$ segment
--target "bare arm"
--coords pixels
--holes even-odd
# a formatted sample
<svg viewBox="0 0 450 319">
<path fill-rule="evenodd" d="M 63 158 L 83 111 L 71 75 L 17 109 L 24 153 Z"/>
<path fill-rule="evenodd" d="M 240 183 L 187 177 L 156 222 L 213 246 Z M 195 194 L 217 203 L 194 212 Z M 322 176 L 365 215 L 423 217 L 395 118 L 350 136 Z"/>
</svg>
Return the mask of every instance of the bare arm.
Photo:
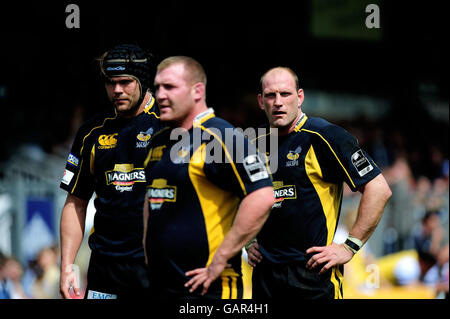
<svg viewBox="0 0 450 319">
<path fill-rule="evenodd" d="M 60 289 L 61 293 L 64 298 L 71 298 L 69 292 L 71 285 L 74 289 L 75 294 L 80 295 L 79 284 L 76 280 L 74 272 L 72 270 L 72 265 L 75 261 L 76 255 L 81 245 L 83 238 L 85 225 L 86 213 L 88 202 L 68 193 L 62 212 L 60 224 L 61 254 L 61 268 Z"/>
<path fill-rule="evenodd" d="M 383 211 L 387 202 L 391 196 L 392 193 L 385 179 L 382 174 L 380 174 L 360 189 L 362 195 L 356 220 L 349 234 L 359 239 L 364 243 L 368 240 L 376 228 L 382 216 Z"/>
<path fill-rule="evenodd" d="M 273 187 L 264 187 L 249 194 L 243 199 L 236 215 L 233 225 L 216 252 L 209 267 L 195 269 L 186 273 L 187 276 L 194 276 L 184 285 L 187 287 L 191 286 L 190 292 L 195 291 L 198 286 L 203 285 L 202 295 L 206 293 L 211 283 L 218 278 L 227 265 L 229 259 L 238 253 L 250 240 L 254 238 L 261 228 L 268 217 L 271 208 L 274 203 Z"/>
<path fill-rule="evenodd" d="M 380 220 L 385 206 L 392 194 L 388 185 L 382 174 L 380 174 L 364 186 L 360 190 L 362 195 L 356 220 L 349 234 L 359 239 L 364 243 L 368 240 L 374 231 Z M 311 257 L 307 263 L 307 268 L 312 269 L 324 264 L 326 265 L 321 269 L 320 273 L 324 272 L 336 265 L 347 263 L 354 255 L 344 244 L 337 244 L 333 243 L 329 246 L 319 247 L 311 247 L 305 252 L 308 254 L 317 253 Z"/>
</svg>

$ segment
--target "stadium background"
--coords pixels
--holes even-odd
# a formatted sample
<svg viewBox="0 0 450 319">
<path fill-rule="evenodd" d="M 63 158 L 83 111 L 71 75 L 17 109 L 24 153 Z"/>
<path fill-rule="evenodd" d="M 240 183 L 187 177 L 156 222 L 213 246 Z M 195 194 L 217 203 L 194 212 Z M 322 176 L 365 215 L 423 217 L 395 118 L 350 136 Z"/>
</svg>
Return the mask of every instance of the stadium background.
<svg viewBox="0 0 450 319">
<path fill-rule="evenodd" d="M 444 232 L 443 244 L 448 243 L 449 192 L 448 187 L 448 97 L 447 52 L 444 48 L 444 9 L 430 2 L 421 6 L 399 1 L 363 0 L 280 2 L 270 5 L 258 2 L 243 3 L 224 1 L 201 4 L 170 0 L 161 2 L 67 1 L 51 4 L 41 2 L 10 4 L 0 10 L 1 59 L 0 87 L 0 253 L 18 259 L 24 274 L 21 278 L 29 297 L 56 298 L 58 294 L 57 254 L 47 258 L 53 262 L 35 261 L 43 248 L 57 247 L 59 240 L 59 218 L 66 194 L 58 186 L 75 132 L 82 122 L 109 106 L 94 58 L 117 43 L 134 43 L 151 50 L 156 64 L 168 55 L 187 55 L 196 58 L 205 68 L 208 77 L 207 102 L 218 114 L 238 127 L 257 126 L 265 121 L 263 112 L 258 109 L 256 97 L 262 72 L 272 66 L 289 66 L 297 72 L 305 92 L 304 112 L 311 116 L 321 116 L 344 127 L 353 134 L 381 167 L 393 191 L 393 196 L 378 227 L 365 249 L 346 267 L 344 296 L 354 298 L 436 298 L 436 276 L 429 283 L 417 282 L 417 253 L 414 249 L 413 234 L 420 229 L 421 219 L 426 210 L 437 209 Z M 346 191 L 336 240 L 345 236 L 346 224 L 352 222 L 359 196 Z M 72 2 L 80 7 L 80 29 L 67 29 L 65 7 Z M 381 28 L 369 29 L 365 26 L 367 4 L 377 4 L 380 9 Z M 83 278 L 90 252 L 85 241 L 76 262 Z M 448 251 L 446 277 L 448 290 Z M 88 235 L 91 226 L 88 221 L 86 231 Z M 45 280 L 52 286 L 45 289 Z"/>
</svg>

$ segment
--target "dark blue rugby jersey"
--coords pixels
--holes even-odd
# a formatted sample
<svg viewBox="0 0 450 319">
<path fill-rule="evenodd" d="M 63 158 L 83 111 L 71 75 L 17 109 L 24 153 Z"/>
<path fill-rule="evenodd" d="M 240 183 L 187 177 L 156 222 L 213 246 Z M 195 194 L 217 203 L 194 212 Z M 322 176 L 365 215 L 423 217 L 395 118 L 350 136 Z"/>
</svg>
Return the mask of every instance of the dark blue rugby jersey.
<svg viewBox="0 0 450 319">
<path fill-rule="evenodd" d="M 208 266 L 219 246 L 230 229 L 242 198 L 253 191 L 272 184 L 264 156 L 256 153 L 256 148 L 241 134 L 233 138 L 232 144 L 225 134 L 232 132 L 233 126 L 222 119 L 216 117 L 210 109 L 196 117 L 193 128 L 188 131 L 184 130 L 188 137 L 185 144 L 179 142 L 183 140 L 177 136 L 172 141 L 170 137 L 173 130 L 166 127 L 151 139 L 146 169 L 149 216 L 146 244 L 150 267 L 150 273 L 156 276 L 164 275 L 164 283 L 177 291 L 185 290 L 184 285 L 188 279 L 185 275 L 186 271 Z M 222 280 L 227 276 L 236 282 L 236 277 L 241 276 L 241 253 L 228 260 L 232 267 L 226 269 L 222 275 Z M 223 161 L 213 161 L 206 154 L 218 155 Z M 238 152 L 238 143 L 244 146 L 243 152 Z M 201 137 L 201 142 L 195 139 L 195 135 Z"/>
<path fill-rule="evenodd" d="M 147 146 L 150 138 L 160 129 L 159 110 L 155 104 L 155 100 L 152 96 L 144 111 L 136 117 L 127 119 L 119 117 L 114 110 L 98 115 L 81 126 L 74 141 L 66 164 L 66 168 L 60 186 L 69 193 L 84 200 L 89 200 L 94 192 L 96 192 L 94 225 L 89 238 L 89 246 L 93 251 L 110 256 L 127 256 L 136 257 L 143 256 L 142 238 L 143 226 L 142 208 L 144 203 L 145 189 L 145 175 L 143 163 L 148 151 Z"/>
<path fill-rule="evenodd" d="M 342 128 L 319 118 L 309 118 L 305 115 L 290 134 L 278 138 L 278 154 L 270 154 L 271 159 L 276 156 L 278 163 L 278 169 L 272 173 L 276 201 L 268 219 L 257 236 L 257 240 L 263 255 L 266 259 L 274 263 L 280 263 L 306 260 L 305 252 L 309 247 L 330 245 L 333 240 L 339 217 L 341 207 L 343 187 L 345 181 L 353 191 L 370 181 L 381 172 L 367 153 L 360 148 L 356 139 Z M 259 137 L 252 142 L 256 144 L 270 141 L 267 135 Z"/>
</svg>

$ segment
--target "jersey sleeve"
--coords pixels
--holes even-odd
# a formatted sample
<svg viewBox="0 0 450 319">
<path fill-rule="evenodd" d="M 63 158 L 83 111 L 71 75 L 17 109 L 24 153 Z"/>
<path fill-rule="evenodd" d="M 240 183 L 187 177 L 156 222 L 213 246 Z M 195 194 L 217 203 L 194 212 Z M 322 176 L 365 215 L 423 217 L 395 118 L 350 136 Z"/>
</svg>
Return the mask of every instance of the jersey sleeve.
<svg viewBox="0 0 450 319">
<path fill-rule="evenodd" d="M 61 180 L 60 187 L 61 188 L 71 194 L 85 200 L 89 200 L 94 192 L 94 177 L 90 171 L 90 153 L 93 145 L 89 136 L 90 131 L 88 126 L 84 125 L 78 131 L 67 159 L 64 174 Z"/>
<path fill-rule="evenodd" d="M 321 165 L 323 176 L 325 180 L 336 182 L 341 181 L 345 181 L 352 190 L 356 191 L 360 186 L 364 185 L 381 173 L 381 172 L 368 153 L 361 148 L 356 138 L 344 129 L 338 126 L 331 124 L 320 131 L 316 136 L 318 152 L 318 159 Z"/>
<path fill-rule="evenodd" d="M 228 134 L 222 131 L 222 133 L 225 137 L 224 139 L 217 134 L 213 134 L 213 142 L 207 144 L 211 147 L 207 152 L 207 158 L 204 167 L 205 175 L 218 186 L 226 190 L 234 192 L 241 198 L 258 189 L 268 186 L 272 186 L 272 178 L 269 172 L 266 157 L 257 151 L 256 147 L 240 132 L 230 127 L 229 132 L 233 131 L 233 134 Z M 219 151 L 221 156 L 216 156 Z"/>
</svg>

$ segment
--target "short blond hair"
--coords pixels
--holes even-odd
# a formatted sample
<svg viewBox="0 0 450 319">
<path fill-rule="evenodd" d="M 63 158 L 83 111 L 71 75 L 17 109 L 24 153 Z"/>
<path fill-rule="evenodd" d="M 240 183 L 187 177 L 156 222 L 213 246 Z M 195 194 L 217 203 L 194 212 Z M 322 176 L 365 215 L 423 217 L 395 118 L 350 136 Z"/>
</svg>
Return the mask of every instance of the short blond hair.
<svg viewBox="0 0 450 319">
<path fill-rule="evenodd" d="M 274 67 L 270 69 L 263 74 L 260 79 L 261 91 L 263 91 L 262 84 L 263 86 L 263 81 L 266 75 L 270 72 L 274 70 L 284 70 L 290 73 L 292 76 L 295 82 L 297 92 L 300 88 L 300 86 L 298 77 L 294 71 L 290 68 L 289 67 L 277 66 L 279 67 Z"/>
<path fill-rule="evenodd" d="M 177 64 L 181 64 L 185 67 L 185 72 L 186 80 L 192 83 L 192 84 L 200 82 L 206 86 L 207 80 L 206 74 L 203 68 L 199 62 L 194 59 L 190 57 L 184 56 L 172 56 L 165 59 L 158 64 L 157 69 L 157 73 L 164 69 L 172 65 Z"/>
</svg>

